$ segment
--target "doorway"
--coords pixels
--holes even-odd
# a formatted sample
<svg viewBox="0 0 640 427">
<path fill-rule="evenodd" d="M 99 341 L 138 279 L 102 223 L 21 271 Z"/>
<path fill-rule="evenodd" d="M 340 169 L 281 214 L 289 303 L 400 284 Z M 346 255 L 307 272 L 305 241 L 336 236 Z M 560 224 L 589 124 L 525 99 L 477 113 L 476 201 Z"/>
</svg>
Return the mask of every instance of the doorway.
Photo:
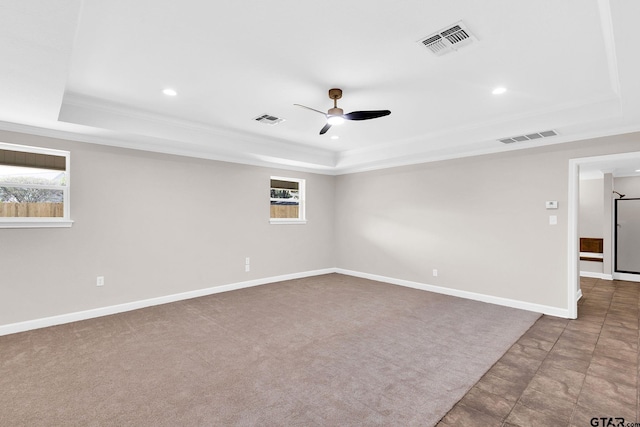
<svg viewBox="0 0 640 427">
<path fill-rule="evenodd" d="M 640 152 L 627 153 L 571 159 L 569 161 L 568 218 L 568 274 L 567 291 L 568 299 L 567 314 L 569 318 L 577 319 L 577 302 L 581 296 L 580 281 L 579 254 L 579 204 L 580 174 L 589 171 L 595 171 L 612 174 L 615 178 L 618 174 L 634 173 L 638 175 L 637 171 L 640 167 Z M 616 273 L 612 267 L 608 274 L 613 273 L 613 279 L 640 281 L 640 274 L 622 273 Z M 615 259 L 615 255 L 611 249 L 610 257 Z"/>
</svg>

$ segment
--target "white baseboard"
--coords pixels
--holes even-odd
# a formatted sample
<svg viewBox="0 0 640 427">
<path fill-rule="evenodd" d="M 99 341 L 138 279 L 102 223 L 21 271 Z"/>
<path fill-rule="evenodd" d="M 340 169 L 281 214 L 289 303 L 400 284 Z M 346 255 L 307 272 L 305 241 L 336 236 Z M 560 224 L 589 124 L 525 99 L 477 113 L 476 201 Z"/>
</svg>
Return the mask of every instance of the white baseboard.
<svg viewBox="0 0 640 427">
<path fill-rule="evenodd" d="M 442 294 L 474 300 L 514 308 L 541 313 L 558 317 L 569 318 L 569 311 L 566 309 L 515 300 L 471 292 L 415 282 L 406 280 L 393 278 L 338 268 L 334 270 L 338 273 L 402 286 Z"/>
<path fill-rule="evenodd" d="M 580 277 L 596 278 L 604 280 L 613 280 L 613 275 L 609 274 L 601 273 L 598 272 L 580 271 Z"/>
<path fill-rule="evenodd" d="M 0 325 L 0 336 L 36 329 L 84 320 L 120 313 L 153 306 L 230 291 L 267 284 L 283 281 L 327 274 L 336 272 L 334 268 L 325 269 L 282 275 L 218 286 L 175 294 L 104 307 L 32 320 L 4 325 Z"/>
<path fill-rule="evenodd" d="M 612 279 L 609 280 L 611 280 L 616 279 L 614 280 L 619 280 L 636 282 L 640 282 L 640 275 L 638 274 L 624 273 L 616 273 L 618 272 L 614 273 Z"/>
<path fill-rule="evenodd" d="M 458 297 L 515 308 L 560 317 L 569 318 L 569 311 L 565 309 L 482 294 L 426 284 L 338 268 L 325 269 L 275 276 L 213 287 L 153 298 L 115 305 L 32 320 L 4 325 L 0 325 L 0 336 L 89 319 L 120 313 L 153 306 L 235 290 L 278 282 L 333 273 L 348 275 L 426 291 Z"/>
<path fill-rule="evenodd" d="M 576 301 L 578 301 L 582 298 L 583 294 L 581 289 L 578 289 L 578 290 L 576 294 Z"/>
</svg>

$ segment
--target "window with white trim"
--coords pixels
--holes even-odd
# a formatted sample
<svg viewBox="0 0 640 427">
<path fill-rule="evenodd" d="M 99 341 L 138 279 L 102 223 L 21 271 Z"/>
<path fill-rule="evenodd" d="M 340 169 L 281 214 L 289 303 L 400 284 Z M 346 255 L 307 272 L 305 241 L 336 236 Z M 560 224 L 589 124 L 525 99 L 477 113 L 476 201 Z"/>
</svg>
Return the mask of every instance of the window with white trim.
<svg viewBox="0 0 640 427">
<path fill-rule="evenodd" d="M 273 224 L 297 224 L 306 223 L 305 208 L 305 179 L 300 179 L 272 176 L 270 180 L 270 222 Z"/>
<path fill-rule="evenodd" d="M 69 192 L 70 176 L 69 172 L 70 160 L 70 153 L 65 151 L 0 143 L 0 228 L 43 227 L 66 227 L 71 226 L 69 201 L 70 197 Z"/>
</svg>

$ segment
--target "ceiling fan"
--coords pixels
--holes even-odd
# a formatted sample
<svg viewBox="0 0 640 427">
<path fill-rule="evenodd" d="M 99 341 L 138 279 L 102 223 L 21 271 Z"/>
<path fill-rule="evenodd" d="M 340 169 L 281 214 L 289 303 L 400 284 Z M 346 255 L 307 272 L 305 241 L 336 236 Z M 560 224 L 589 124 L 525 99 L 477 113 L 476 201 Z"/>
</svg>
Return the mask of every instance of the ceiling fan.
<svg viewBox="0 0 640 427">
<path fill-rule="evenodd" d="M 354 120 L 356 121 L 373 119 L 389 115 L 391 112 L 388 110 L 355 111 L 350 113 L 344 114 L 343 109 L 337 107 L 337 100 L 342 98 L 342 89 L 335 88 L 328 90 L 329 98 L 334 101 L 334 108 L 329 109 L 327 113 L 299 104 L 294 104 L 294 105 L 313 111 L 317 112 L 325 116 L 328 121 L 320 131 L 320 135 L 325 134 L 330 129 L 332 125 L 338 125 L 344 122 L 344 120 Z"/>
</svg>

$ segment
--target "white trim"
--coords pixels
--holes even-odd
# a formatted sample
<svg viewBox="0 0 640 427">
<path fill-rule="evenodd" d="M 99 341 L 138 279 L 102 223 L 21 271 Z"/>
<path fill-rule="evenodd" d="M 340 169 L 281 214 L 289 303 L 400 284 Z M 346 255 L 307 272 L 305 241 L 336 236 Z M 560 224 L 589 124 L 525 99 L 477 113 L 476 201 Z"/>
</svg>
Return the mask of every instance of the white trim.
<svg viewBox="0 0 640 427">
<path fill-rule="evenodd" d="M 334 268 L 324 269 L 288 274 L 218 286 L 175 294 L 93 309 L 59 315 L 26 321 L 4 325 L 0 325 L 0 336 L 67 323 L 100 317 L 183 300 L 251 287 L 272 283 L 289 280 L 334 273 Z"/>
<path fill-rule="evenodd" d="M 610 0 L 598 0 L 598 5 L 603 39 L 605 46 L 605 51 L 607 59 L 607 64 L 609 72 L 609 77 L 611 88 L 618 96 L 621 96 L 621 88 L 619 79 L 618 60 L 616 53 L 613 19 L 611 13 Z"/>
<path fill-rule="evenodd" d="M 597 279 L 608 280 L 613 280 L 613 276 L 604 273 L 594 272 L 584 271 L 580 271 L 580 277 L 597 278 Z"/>
<path fill-rule="evenodd" d="M 579 161 L 575 159 L 570 159 L 569 163 L 568 180 L 569 178 L 568 189 L 567 237 L 568 238 L 567 251 L 567 256 L 569 261 L 567 267 L 567 308 L 568 318 L 572 319 L 576 319 L 578 314 L 577 305 L 577 293 L 580 289 L 579 282 L 579 257 L 577 256 L 579 252 L 579 238 L 578 240 L 579 229 Z"/>
<path fill-rule="evenodd" d="M 298 182 L 298 193 L 299 197 L 298 204 L 298 218 L 270 218 L 270 224 L 306 224 L 307 221 L 306 216 L 306 180 L 303 178 L 296 178 L 277 176 L 270 176 L 270 185 L 273 180 L 293 182 Z"/>
<path fill-rule="evenodd" d="M 310 159 L 295 161 L 280 155 L 268 155 L 252 154 L 247 150 L 235 153 L 220 151 L 220 147 L 193 144 L 187 145 L 183 141 L 179 144 L 174 142 L 171 146 L 156 138 L 118 134 L 117 136 L 82 133 L 82 126 L 70 124 L 71 127 L 57 129 L 0 121 L 0 131 L 14 132 L 87 143 L 152 152 L 264 167 L 277 168 L 290 171 L 308 172 L 333 176 L 418 164 L 526 149 L 536 148 L 525 144 L 515 147 L 506 147 L 513 144 L 500 144 L 506 146 L 480 149 L 464 153 L 453 153 L 445 155 L 430 153 L 414 153 L 401 158 L 387 157 L 382 160 L 374 160 L 345 166 L 341 166 L 336 159 L 341 152 L 332 152 L 318 150 L 313 154 L 317 158 L 327 154 L 335 158 L 331 161 L 312 163 Z M 555 138 L 558 144 L 626 134 L 640 131 L 640 124 L 635 123 L 630 125 L 625 124 L 605 129 L 601 128 Z M 233 136 L 216 129 L 216 134 L 226 141 Z M 246 136 L 236 136 L 237 141 L 253 143 L 253 138 L 250 142 Z M 260 146 L 264 146 L 263 139 Z"/>
<path fill-rule="evenodd" d="M 62 191 L 63 197 L 63 214 L 62 218 L 54 217 L 4 217 L 0 218 L 0 228 L 67 228 L 72 226 L 73 222 L 70 218 L 70 198 L 71 188 L 70 151 L 39 147 L 0 142 L 0 149 L 4 149 L 10 151 L 17 151 L 63 157 L 65 158 L 65 185 L 42 185 L 20 184 L 7 183 L 5 187 L 10 185 L 14 187 L 49 189 Z"/>
<path fill-rule="evenodd" d="M 400 279 L 393 278 L 372 274 L 359 272 L 340 268 L 336 268 L 335 272 L 341 274 L 368 279 L 411 288 L 442 294 L 509 307 L 526 310 L 559 317 L 569 318 L 570 314 L 569 310 L 561 308 L 543 305 L 499 297 L 460 290 L 432 285 Z M 576 292 L 574 292 L 572 298 L 576 298 Z"/>
<path fill-rule="evenodd" d="M 578 300 L 578 301 L 582 298 L 583 294 L 581 289 L 578 289 L 577 293 L 576 294 L 576 300 Z"/>
<path fill-rule="evenodd" d="M 579 255 L 581 257 L 586 257 L 593 258 L 604 259 L 604 255 L 603 253 L 585 252 L 580 252 Z M 580 260 L 583 261 L 590 261 L 588 260 Z M 597 262 L 599 261 L 594 261 Z"/>
<path fill-rule="evenodd" d="M 75 131 L 59 129 L 53 129 L 0 121 L 0 131 L 23 133 L 39 136 L 108 146 L 135 150 L 206 159 L 231 163 L 283 169 L 292 171 L 307 172 L 328 175 L 334 175 L 335 159 L 334 153 L 324 152 L 330 154 L 331 158 L 322 163 L 311 163 L 311 160 L 303 161 L 292 160 L 275 154 L 271 156 L 251 154 L 247 151 L 234 153 L 225 151 L 216 151 L 216 147 L 208 147 L 194 143 L 190 144 L 182 143 L 171 146 L 164 144 L 155 138 L 142 136 L 122 135 L 116 138 L 108 135 L 101 135 L 83 134 Z M 323 157 L 322 152 L 315 152 L 314 158 L 318 159 Z M 264 139 L 260 145 L 264 146 Z"/>
<path fill-rule="evenodd" d="M 613 279 L 615 280 L 619 280 L 635 282 L 640 282 L 640 274 L 624 273 L 614 272 L 613 275 Z"/>
<path fill-rule="evenodd" d="M 70 220 L 63 220 L 39 218 L 35 220 L 31 221 L 27 221 L 26 218 L 16 218 L 16 220 L 13 218 L 4 218 L 0 223 L 0 229 L 9 228 L 67 228 L 71 227 L 74 221 Z"/>
<path fill-rule="evenodd" d="M 634 125 L 602 130 L 584 132 L 572 135 L 560 135 L 552 138 L 548 141 L 536 143 L 535 147 L 526 143 L 518 144 L 499 144 L 506 147 L 491 146 L 470 151 L 454 153 L 428 152 L 421 152 L 399 157 L 388 156 L 381 160 L 373 159 L 369 161 L 344 165 L 339 162 L 344 162 L 351 158 L 341 157 L 337 166 L 332 169 L 332 175 L 343 175 L 419 164 L 423 164 L 453 159 L 468 158 L 484 155 L 530 149 L 597 138 L 616 136 L 640 131 L 640 125 Z"/>
<path fill-rule="evenodd" d="M 305 220 L 297 219 L 279 218 L 270 218 L 270 224 L 305 224 L 308 222 Z"/>
<path fill-rule="evenodd" d="M 70 227 L 72 222 L 71 219 L 71 158 L 71 152 L 67 152 L 65 163 L 65 175 L 66 182 L 65 186 L 66 188 L 63 194 L 63 218 L 70 223 L 69 224 L 68 227 Z"/>
<path fill-rule="evenodd" d="M 35 184 L 13 183 L 9 181 L 5 181 L 0 184 L 3 187 L 16 187 L 32 189 L 55 190 L 65 190 L 66 185 L 57 185 Z M 26 166 L 27 168 L 30 166 Z"/>
<path fill-rule="evenodd" d="M 437 286 L 339 268 L 327 268 L 317 270 L 281 275 L 217 286 L 126 303 L 48 317 L 9 324 L 0 325 L 0 336 L 79 321 L 155 306 L 230 291 L 289 280 L 335 273 L 368 279 L 411 288 L 473 300 L 560 317 L 568 318 L 569 312 L 565 309 L 471 292 Z M 582 295 L 580 289 L 574 296 L 577 301 Z"/>
</svg>

